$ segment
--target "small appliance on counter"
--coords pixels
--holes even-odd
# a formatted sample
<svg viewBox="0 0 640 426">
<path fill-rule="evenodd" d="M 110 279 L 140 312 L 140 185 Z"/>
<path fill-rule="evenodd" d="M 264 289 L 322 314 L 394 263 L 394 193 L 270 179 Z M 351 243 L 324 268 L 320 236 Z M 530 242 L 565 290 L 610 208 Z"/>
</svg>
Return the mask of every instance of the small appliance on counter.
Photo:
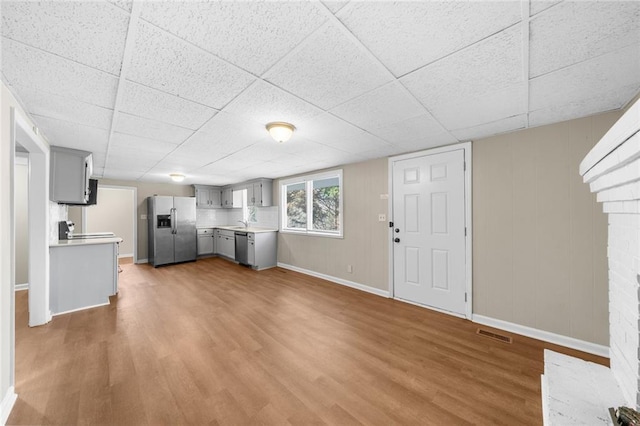
<svg viewBox="0 0 640 426">
<path fill-rule="evenodd" d="M 98 238 L 112 238 L 116 235 L 112 232 L 77 233 L 73 233 L 75 225 L 73 221 L 59 221 L 59 240 L 91 239 Z"/>
</svg>

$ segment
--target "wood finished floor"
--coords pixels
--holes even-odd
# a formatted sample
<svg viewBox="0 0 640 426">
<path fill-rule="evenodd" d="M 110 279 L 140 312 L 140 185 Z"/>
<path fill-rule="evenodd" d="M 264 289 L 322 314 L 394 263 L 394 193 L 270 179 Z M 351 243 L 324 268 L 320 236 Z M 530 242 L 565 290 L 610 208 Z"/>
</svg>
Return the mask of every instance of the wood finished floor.
<svg viewBox="0 0 640 426">
<path fill-rule="evenodd" d="M 476 335 L 477 324 L 397 301 L 379 297 L 283 269 L 256 272 L 217 258 L 154 269 L 147 265 L 124 264 L 120 276 L 120 294 L 107 306 L 59 316 L 43 327 L 27 327 L 27 291 L 16 293 L 16 391 L 19 396 L 7 424 L 91 424 L 128 425 L 192 424 L 197 425 L 291 424 L 452 425 L 474 424 L 489 425 L 541 425 L 540 378 L 545 347 L 606 364 L 606 360 L 512 334 L 513 344 L 502 343 Z"/>
</svg>

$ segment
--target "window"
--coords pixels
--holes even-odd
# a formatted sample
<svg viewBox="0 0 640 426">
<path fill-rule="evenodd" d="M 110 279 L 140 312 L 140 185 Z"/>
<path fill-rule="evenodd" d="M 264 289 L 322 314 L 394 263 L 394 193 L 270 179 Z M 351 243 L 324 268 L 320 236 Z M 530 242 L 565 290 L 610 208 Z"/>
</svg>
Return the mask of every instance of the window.
<svg viewBox="0 0 640 426">
<path fill-rule="evenodd" d="M 281 232 L 302 233 L 325 236 L 342 237 L 343 233 L 342 224 L 342 170 L 339 170 L 320 174 L 299 177 L 281 182 Z"/>
</svg>

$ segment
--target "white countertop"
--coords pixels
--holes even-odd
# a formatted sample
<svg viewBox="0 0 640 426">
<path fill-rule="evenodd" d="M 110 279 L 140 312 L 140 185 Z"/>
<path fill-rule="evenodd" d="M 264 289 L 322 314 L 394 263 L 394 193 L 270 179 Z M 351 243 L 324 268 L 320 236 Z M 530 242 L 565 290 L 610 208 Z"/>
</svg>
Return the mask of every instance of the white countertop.
<svg viewBox="0 0 640 426">
<path fill-rule="evenodd" d="M 246 232 L 255 233 L 274 232 L 278 232 L 278 229 L 270 228 L 258 227 L 254 227 L 250 226 L 246 228 L 242 226 L 235 226 L 231 225 L 229 226 L 198 226 L 197 229 L 222 229 L 226 230 Z"/>
<path fill-rule="evenodd" d="M 110 237 L 108 238 L 100 238 L 84 239 L 62 240 L 49 244 L 49 247 L 64 247 L 84 245 L 109 244 L 119 243 L 123 241 L 123 239 L 119 237 Z"/>
</svg>

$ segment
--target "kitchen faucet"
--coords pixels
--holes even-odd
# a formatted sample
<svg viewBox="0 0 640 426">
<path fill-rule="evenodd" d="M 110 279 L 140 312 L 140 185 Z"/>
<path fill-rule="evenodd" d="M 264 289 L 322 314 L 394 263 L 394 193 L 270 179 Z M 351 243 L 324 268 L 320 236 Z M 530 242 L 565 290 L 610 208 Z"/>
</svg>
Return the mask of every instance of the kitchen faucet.
<svg viewBox="0 0 640 426">
<path fill-rule="evenodd" d="M 243 223 L 245 228 L 248 228 L 248 220 L 246 221 L 240 220 L 237 222 L 239 222 Z"/>
</svg>

